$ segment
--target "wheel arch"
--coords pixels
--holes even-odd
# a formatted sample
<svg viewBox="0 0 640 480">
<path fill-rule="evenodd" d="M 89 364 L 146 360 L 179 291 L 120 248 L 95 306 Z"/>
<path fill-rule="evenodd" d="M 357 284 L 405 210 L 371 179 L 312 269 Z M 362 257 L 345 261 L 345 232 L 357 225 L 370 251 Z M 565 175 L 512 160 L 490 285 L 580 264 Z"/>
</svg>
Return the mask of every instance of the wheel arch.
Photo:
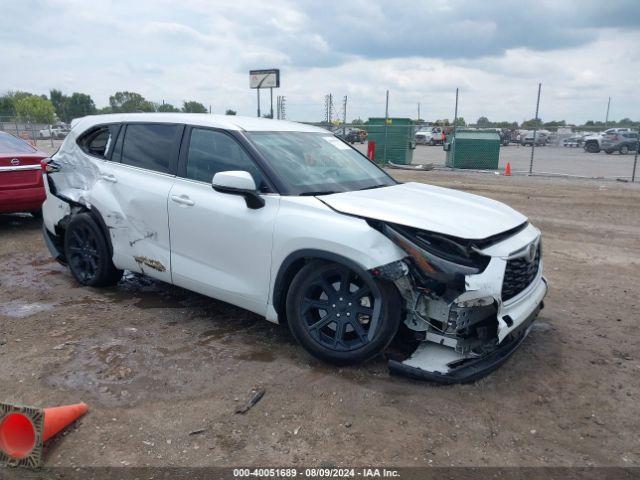
<svg viewBox="0 0 640 480">
<path fill-rule="evenodd" d="M 315 260 L 322 260 L 341 264 L 346 266 L 355 271 L 359 275 L 371 278 L 371 275 L 366 268 L 350 258 L 328 251 L 317 249 L 301 249 L 289 254 L 281 264 L 275 279 L 272 297 L 273 306 L 277 313 L 280 323 L 286 323 L 286 300 L 289 287 L 293 279 L 300 270 L 308 263 Z"/>
<path fill-rule="evenodd" d="M 55 196 L 67 203 L 71 206 L 71 212 L 56 224 L 56 234 L 60 239 L 64 239 L 65 232 L 69 223 L 76 215 L 86 213 L 90 215 L 96 222 L 104 235 L 110 257 L 113 257 L 113 247 L 109 230 L 103 217 L 99 211 L 95 208 L 58 195 Z M 62 251 L 62 255 L 64 256 L 64 251 Z"/>
</svg>

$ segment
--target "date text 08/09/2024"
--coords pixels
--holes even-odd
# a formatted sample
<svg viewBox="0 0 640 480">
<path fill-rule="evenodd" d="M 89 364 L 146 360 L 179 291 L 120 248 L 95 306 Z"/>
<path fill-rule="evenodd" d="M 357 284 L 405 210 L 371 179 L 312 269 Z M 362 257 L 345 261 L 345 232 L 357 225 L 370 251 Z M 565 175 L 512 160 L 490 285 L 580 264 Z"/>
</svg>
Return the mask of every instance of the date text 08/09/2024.
<svg viewBox="0 0 640 480">
<path fill-rule="evenodd" d="M 252 477 L 265 478 L 294 478 L 298 477 L 307 478 L 355 478 L 359 477 L 366 478 L 398 478 L 400 475 L 398 471 L 393 469 L 379 468 L 308 468 L 304 469 L 288 468 L 242 468 L 233 470 L 233 478 L 248 478 Z"/>
</svg>

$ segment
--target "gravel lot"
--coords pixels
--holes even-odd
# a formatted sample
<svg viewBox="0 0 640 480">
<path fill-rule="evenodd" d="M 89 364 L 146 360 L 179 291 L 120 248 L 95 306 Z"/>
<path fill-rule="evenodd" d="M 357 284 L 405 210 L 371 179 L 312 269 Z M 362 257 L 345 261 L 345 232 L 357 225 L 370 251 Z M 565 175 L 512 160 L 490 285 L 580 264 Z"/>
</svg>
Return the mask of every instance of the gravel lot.
<svg viewBox="0 0 640 480">
<path fill-rule="evenodd" d="M 545 308 L 530 336 L 512 359 L 489 377 L 471 385 L 443 387 L 388 376 L 384 357 L 357 368 L 336 368 L 314 361 L 296 344 L 286 330 L 241 309 L 138 276 L 128 276 L 117 287 L 104 289 L 79 288 L 65 268 L 52 261 L 42 242 L 39 222 L 26 215 L 0 215 L 0 373 L 3 401 L 40 406 L 87 401 L 92 409 L 68 434 L 49 443 L 44 462 L 49 466 L 100 466 L 354 465 L 434 466 L 439 465 L 578 466 L 599 465 L 640 466 L 640 345 L 636 317 L 640 296 L 640 189 L 637 185 L 446 172 L 393 173 L 398 179 L 429 182 L 496 198 L 524 212 L 544 231 L 545 270 L 551 286 Z M 233 413 L 257 387 L 267 390 L 261 401 L 244 416 Z"/>
</svg>

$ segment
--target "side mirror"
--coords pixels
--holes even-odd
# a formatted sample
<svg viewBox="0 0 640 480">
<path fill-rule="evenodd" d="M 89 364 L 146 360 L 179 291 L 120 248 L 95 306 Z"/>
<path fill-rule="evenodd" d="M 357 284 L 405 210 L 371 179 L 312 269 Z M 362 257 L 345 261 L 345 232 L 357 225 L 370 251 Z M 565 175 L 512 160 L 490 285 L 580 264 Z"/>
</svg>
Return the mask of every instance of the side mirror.
<svg viewBox="0 0 640 480">
<path fill-rule="evenodd" d="M 258 194 L 255 182 L 250 173 L 246 171 L 226 171 L 216 173 L 212 180 L 212 188 L 219 192 L 244 196 L 247 207 L 253 209 L 257 209 L 262 208 L 265 204 L 264 199 Z"/>
</svg>

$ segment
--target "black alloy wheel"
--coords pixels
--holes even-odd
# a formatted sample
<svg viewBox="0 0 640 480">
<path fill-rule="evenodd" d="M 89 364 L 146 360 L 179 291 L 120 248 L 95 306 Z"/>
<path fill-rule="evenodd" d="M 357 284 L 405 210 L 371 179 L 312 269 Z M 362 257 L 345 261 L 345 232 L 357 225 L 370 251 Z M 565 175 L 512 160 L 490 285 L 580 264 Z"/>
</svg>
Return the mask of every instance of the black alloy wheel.
<svg viewBox="0 0 640 480">
<path fill-rule="evenodd" d="M 287 303 L 287 315 L 292 332 L 298 341 L 311 353 L 319 358 L 335 363 L 358 363 L 378 354 L 387 346 L 397 331 L 400 320 L 400 313 L 398 293 L 394 286 L 378 282 L 367 276 L 360 275 L 348 267 L 337 263 L 319 262 L 311 262 L 300 271 L 292 283 Z"/>
<path fill-rule="evenodd" d="M 88 212 L 77 215 L 70 221 L 65 233 L 65 256 L 71 272 L 74 277 L 80 284 L 88 286 L 106 286 L 116 284 L 122 276 L 123 270 L 119 270 L 113 265 L 106 239 L 101 229 Z"/>
</svg>

